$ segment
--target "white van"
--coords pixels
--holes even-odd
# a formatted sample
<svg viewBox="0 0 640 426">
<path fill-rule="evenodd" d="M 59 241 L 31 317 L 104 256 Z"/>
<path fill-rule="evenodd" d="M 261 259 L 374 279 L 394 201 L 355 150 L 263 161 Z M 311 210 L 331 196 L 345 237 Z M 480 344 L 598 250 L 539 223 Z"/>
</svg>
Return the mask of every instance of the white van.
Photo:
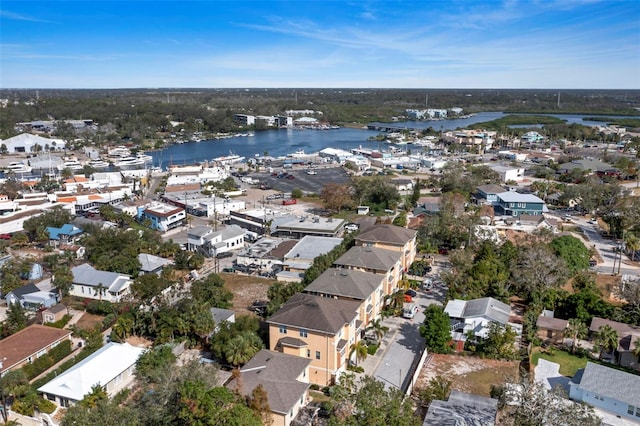
<svg viewBox="0 0 640 426">
<path fill-rule="evenodd" d="M 413 303 L 404 303 L 403 308 L 403 312 L 402 314 L 403 318 L 412 319 L 415 315 L 415 314 L 418 310 L 417 304 Z"/>
</svg>

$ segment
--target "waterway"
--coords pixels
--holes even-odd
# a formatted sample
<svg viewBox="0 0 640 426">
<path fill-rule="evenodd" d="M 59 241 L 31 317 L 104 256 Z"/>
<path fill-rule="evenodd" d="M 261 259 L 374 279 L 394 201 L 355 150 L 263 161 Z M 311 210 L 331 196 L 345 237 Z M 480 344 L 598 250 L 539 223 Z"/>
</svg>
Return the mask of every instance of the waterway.
<svg viewBox="0 0 640 426">
<path fill-rule="evenodd" d="M 153 159 L 153 165 L 165 169 L 168 165 L 197 163 L 228 155 L 232 153 L 247 158 L 266 155 L 275 157 L 282 156 L 302 150 L 306 153 L 313 153 L 328 147 L 340 148 L 347 150 L 359 147 L 374 149 L 384 149 L 386 145 L 376 141 L 370 141 L 369 137 L 375 137 L 380 132 L 363 129 L 341 128 L 329 130 L 287 129 L 256 131 L 253 137 L 237 137 L 224 139 L 206 140 L 172 145 L 162 150 L 151 152 Z M 466 127 L 477 123 L 495 120 L 508 114 L 500 112 L 482 112 L 470 117 L 448 120 L 395 122 L 390 125 L 401 127 L 425 129 L 431 127 L 437 131 L 446 131 Z M 603 125 L 607 123 L 581 120 L 588 115 L 573 115 L 545 114 L 563 119 L 569 124 L 575 123 L 587 125 Z"/>
</svg>

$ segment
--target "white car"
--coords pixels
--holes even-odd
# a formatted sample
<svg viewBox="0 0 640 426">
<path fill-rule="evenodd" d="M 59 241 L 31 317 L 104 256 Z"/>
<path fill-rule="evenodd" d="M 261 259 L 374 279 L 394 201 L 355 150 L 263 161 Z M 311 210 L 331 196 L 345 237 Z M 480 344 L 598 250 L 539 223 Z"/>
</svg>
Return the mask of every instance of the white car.
<svg viewBox="0 0 640 426">
<path fill-rule="evenodd" d="M 317 175 L 317 172 L 313 170 L 309 170 L 305 173 L 308 175 Z"/>
</svg>

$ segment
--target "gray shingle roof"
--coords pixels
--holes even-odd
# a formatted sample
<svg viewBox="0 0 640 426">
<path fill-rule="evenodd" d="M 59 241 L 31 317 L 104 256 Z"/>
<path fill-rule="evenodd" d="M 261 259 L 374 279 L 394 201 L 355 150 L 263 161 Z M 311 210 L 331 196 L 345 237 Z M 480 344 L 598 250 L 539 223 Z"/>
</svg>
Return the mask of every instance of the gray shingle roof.
<svg viewBox="0 0 640 426">
<path fill-rule="evenodd" d="M 354 246 L 333 263 L 338 266 L 347 266 L 387 271 L 392 267 L 400 260 L 401 254 L 396 251 L 373 247 Z"/>
<path fill-rule="evenodd" d="M 298 293 L 293 296 L 273 315 L 269 318 L 268 323 L 290 326 L 334 335 L 346 324 L 351 322 L 357 318 L 360 302 L 347 300 L 334 299 L 302 293 Z"/>
<path fill-rule="evenodd" d="M 357 242 L 380 242 L 398 245 L 403 245 L 414 238 L 418 231 L 408 229 L 393 225 L 387 224 L 375 225 L 363 231 L 355 237 Z"/>
<path fill-rule="evenodd" d="M 128 275 L 105 271 L 97 270 L 88 264 L 86 263 L 72 268 L 73 280 L 74 284 L 96 287 L 101 284 L 111 292 L 118 292 L 130 281 L 130 277 Z"/>
<path fill-rule="evenodd" d="M 462 316 L 464 318 L 469 318 L 483 316 L 487 317 L 492 320 L 504 324 L 508 323 L 510 312 L 510 306 L 491 297 L 484 297 L 486 298 L 475 299 L 467 301 L 464 308 Z"/>
<path fill-rule="evenodd" d="M 138 256 L 138 260 L 141 266 L 139 270 L 146 272 L 151 272 L 166 265 L 173 263 L 171 260 L 145 253 L 139 253 Z"/>
<path fill-rule="evenodd" d="M 430 405 L 429 409 L 423 423 L 423 426 L 490 426 L 495 424 L 498 400 L 466 393 L 456 391 L 452 391 L 447 401 L 434 400 Z"/>
<path fill-rule="evenodd" d="M 311 363 L 310 359 L 280 353 L 263 349 L 256 354 L 241 370 L 242 393 L 249 397 L 254 389 L 261 383 L 267 394 L 269 405 L 272 411 L 283 414 L 288 413 L 305 394 L 310 384 L 296 380 Z M 228 386 L 233 389 L 236 385 L 234 380 Z"/>
<path fill-rule="evenodd" d="M 637 407 L 640 406 L 640 376 L 628 373 L 601 365 L 588 362 L 581 376 L 576 377 L 571 381 L 574 383 L 579 383 L 579 387 L 582 389 L 604 397 L 608 397 Z"/>
<path fill-rule="evenodd" d="M 500 193 L 496 196 L 504 202 L 511 203 L 511 202 L 515 203 L 519 202 L 522 203 L 538 203 L 543 205 L 544 201 L 538 197 L 532 194 L 522 194 L 515 191 L 508 191 Z"/>
<path fill-rule="evenodd" d="M 382 275 L 356 270 L 329 268 L 304 289 L 305 293 L 324 294 L 352 298 L 358 300 L 365 300 L 380 286 L 384 277 Z"/>
<path fill-rule="evenodd" d="M 17 299 L 22 299 L 24 295 L 39 292 L 40 290 L 36 285 L 32 283 L 27 283 L 29 284 L 24 285 L 13 290 L 6 295 L 13 294 Z"/>
</svg>

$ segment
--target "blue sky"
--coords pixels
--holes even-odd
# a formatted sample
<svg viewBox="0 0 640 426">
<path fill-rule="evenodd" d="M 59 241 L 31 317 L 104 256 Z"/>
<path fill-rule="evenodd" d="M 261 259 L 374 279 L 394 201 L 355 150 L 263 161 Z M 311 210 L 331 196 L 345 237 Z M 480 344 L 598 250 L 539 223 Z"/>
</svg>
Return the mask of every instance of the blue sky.
<svg viewBox="0 0 640 426">
<path fill-rule="evenodd" d="M 489 1 L 458 0 L 446 1 L 161 1 L 59 1 L 3 0 L 0 4 L 0 87 L 7 88 L 271 87 L 429 88 L 583 88 L 640 89 L 640 0 L 619 1 L 575 0 Z"/>
</svg>

